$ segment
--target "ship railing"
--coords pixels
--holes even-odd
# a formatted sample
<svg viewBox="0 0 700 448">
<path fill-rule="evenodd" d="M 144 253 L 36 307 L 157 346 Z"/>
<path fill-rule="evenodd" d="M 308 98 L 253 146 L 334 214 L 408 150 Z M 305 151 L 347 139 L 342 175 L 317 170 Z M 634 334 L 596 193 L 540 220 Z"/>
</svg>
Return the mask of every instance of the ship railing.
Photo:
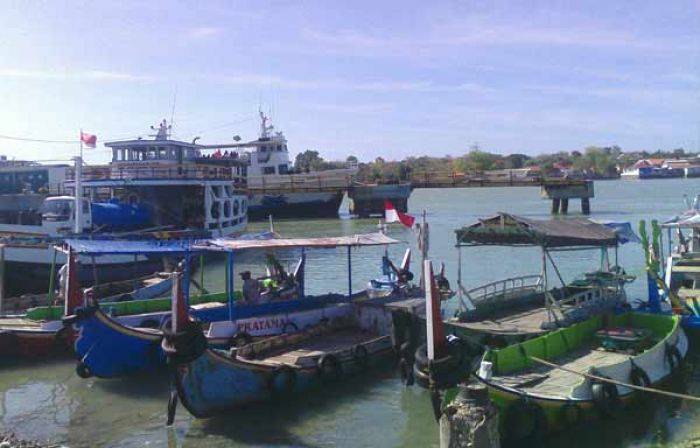
<svg viewBox="0 0 700 448">
<path fill-rule="evenodd" d="M 596 285 L 573 294 L 567 296 L 555 301 L 560 306 L 572 306 L 577 307 L 590 302 L 608 298 L 615 295 L 619 295 L 617 288 L 605 287 L 600 285 Z"/>
<path fill-rule="evenodd" d="M 470 301 L 475 306 L 489 302 L 498 302 L 510 300 L 527 295 L 544 292 L 544 281 L 542 275 L 536 274 L 509 278 L 489 283 L 463 292 Z"/>
<path fill-rule="evenodd" d="M 108 181 L 113 180 L 228 180 L 233 182 L 236 186 L 245 187 L 246 183 L 245 176 L 234 174 L 231 167 L 225 167 L 213 165 L 199 165 L 195 166 L 143 167 L 123 167 L 101 166 L 84 167 L 82 180 L 87 181 L 104 180 Z M 67 173 L 67 181 L 75 181 L 74 170 Z"/>
</svg>

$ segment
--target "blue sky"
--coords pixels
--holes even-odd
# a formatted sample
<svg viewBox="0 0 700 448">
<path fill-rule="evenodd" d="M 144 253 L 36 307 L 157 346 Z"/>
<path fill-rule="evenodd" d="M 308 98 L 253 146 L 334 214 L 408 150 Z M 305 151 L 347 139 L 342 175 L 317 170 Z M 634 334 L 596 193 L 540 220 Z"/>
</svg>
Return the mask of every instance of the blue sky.
<svg viewBox="0 0 700 448">
<path fill-rule="evenodd" d="M 521 152 L 531 154 L 614 144 L 628 150 L 684 147 L 697 150 L 700 136 L 700 5 L 697 1 L 599 2 L 564 1 L 458 2 L 389 1 L 249 2 L 137 2 L 122 0 L 117 2 L 5 1 L 0 19 L 0 135 L 59 140 L 74 139 L 80 127 L 97 134 L 100 140 L 145 135 L 149 126 L 170 115 L 176 90 L 175 137 L 188 140 L 199 135 L 205 143 L 229 142 L 234 134 L 253 139 L 257 131 L 256 115 L 259 104 L 270 113 L 277 128 L 285 132 L 293 152 L 316 148 L 327 158 L 338 159 L 354 153 L 363 161 L 380 155 L 392 160 L 411 155 L 460 155 L 476 141 L 484 149 L 501 153 Z M 0 140 L 0 153 L 19 158 L 65 158 L 73 154 L 77 145 L 31 143 Z M 88 159 L 96 162 L 107 157 L 104 149 L 91 152 Z"/>
</svg>

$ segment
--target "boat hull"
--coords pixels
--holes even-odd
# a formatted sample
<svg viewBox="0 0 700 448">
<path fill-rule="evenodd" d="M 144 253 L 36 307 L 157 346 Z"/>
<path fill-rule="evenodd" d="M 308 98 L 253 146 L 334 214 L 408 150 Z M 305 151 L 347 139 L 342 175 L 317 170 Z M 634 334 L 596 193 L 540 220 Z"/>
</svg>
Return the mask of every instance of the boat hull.
<svg viewBox="0 0 700 448">
<path fill-rule="evenodd" d="M 343 198 L 344 192 L 310 192 L 286 193 L 277 195 L 261 194 L 251 194 L 248 215 L 250 220 L 266 220 L 271 214 L 275 219 L 286 218 L 322 218 L 337 217 L 339 208 Z"/>
<path fill-rule="evenodd" d="M 529 392 L 524 388 L 508 387 L 476 374 L 476 379 L 488 388 L 490 397 L 504 416 L 501 420 L 501 434 L 509 434 L 508 421 L 508 413 L 513 413 L 515 409 L 522 412 L 518 405 L 526 402 L 528 407 L 541 410 L 538 418 L 534 412 L 532 417 L 540 420 L 537 424 L 540 432 L 551 432 L 563 430 L 577 421 L 600 416 L 602 411 L 599 403 L 594 400 L 589 383 L 583 382 L 573 388 L 572 396 L 552 396 Z M 632 362 L 646 373 L 652 387 L 666 381 L 674 372 L 674 367 L 669 360 L 667 351 L 675 348 L 683 359 L 688 352 L 688 340 L 681 326 L 679 318 L 645 313 L 631 313 L 627 315 L 615 316 L 616 322 L 627 322 L 623 319 L 638 323 L 640 328 L 657 324 L 653 320 L 664 319 L 673 319 L 673 327 L 664 338 L 652 347 L 637 355 L 629 358 L 624 362 L 595 366 L 595 374 L 626 383 L 635 383 L 632 379 Z M 633 389 L 621 386 L 611 386 L 616 388 L 619 401 L 615 404 L 623 407 L 631 403 L 639 394 Z M 534 339 L 530 345 L 519 343 L 525 353 L 536 345 Z M 546 354 L 547 341 L 543 346 Z"/>
<path fill-rule="evenodd" d="M 71 353 L 70 349 L 71 345 L 69 336 L 66 331 L 54 330 L 30 329 L 13 329 L 9 330 L 0 330 L 0 357 L 7 359 L 40 360 L 52 357 L 67 356 Z"/>
<path fill-rule="evenodd" d="M 212 350 L 207 350 L 193 362 L 177 367 L 176 384 L 179 397 L 186 409 L 197 418 L 205 418 L 243 405 L 270 400 L 289 394 L 298 394 L 316 387 L 322 387 L 328 380 L 321 375 L 316 367 L 306 368 L 271 366 L 229 357 Z M 373 366 L 381 365 L 393 355 L 390 338 L 386 335 L 364 345 L 368 353 L 367 364 L 361 365 L 352 359 L 344 360 L 342 364 L 343 375 L 360 373 Z"/>
<path fill-rule="evenodd" d="M 41 293 L 47 291 L 50 283 L 50 269 L 53 256 L 48 249 L 14 249 L 22 252 L 15 258 L 6 258 L 6 293 L 10 296 L 28 293 Z M 163 268 L 162 259 L 148 259 L 140 256 L 138 261 L 134 262 L 133 256 L 127 258 L 123 256 L 111 260 L 99 261 L 94 273 L 91 264 L 85 263 L 84 268 L 80 270 L 79 275 L 81 286 L 88 287 L 94 283 L 95 274 L 100 282 L 113 282 L 127 280 L 139 276 L 150 274 Z M 56 273 L 65 262 L 65 255 L 57 254 Z"/>
<path fill-rule="evenodd" d="M 157 370 L 165 366 L 165 359 L 160 344 L 164 333 L 158 329 L 166 327 L 171 312 L 152 313 L 121 317 L 114 319 L 95 307 L 80 310 L 70 322 L 74 325 L 77 335 L 73 348 L 78 359 L 89 371 L 91 375 L 102 378 L 109 378 L 125 376 L 140 372 Z M 230 345 L 230 338 L 239 333 L 245 333 L 252 336 L 279 334 L 285 330 L 285 325 L 290 321 L 295 328 L 303 328 L 302 325 L 317 323 L 321 318 L 333 316 L 342 311 L 340 306 L 334 306 L 342 296 L 330 296 L 268 303 L 257 305 L 241 305 L 236 307 L 235 320 L 228 330 L 218 331 L 211 339 L 219 347 Z M 215 324 L 230 322 L 228 308 L 224 304 L 211 308 L 193 309 L 192 313 L 198 320 Z M 146 324 L 154 329 L 135 328 Z"/>
</svg>

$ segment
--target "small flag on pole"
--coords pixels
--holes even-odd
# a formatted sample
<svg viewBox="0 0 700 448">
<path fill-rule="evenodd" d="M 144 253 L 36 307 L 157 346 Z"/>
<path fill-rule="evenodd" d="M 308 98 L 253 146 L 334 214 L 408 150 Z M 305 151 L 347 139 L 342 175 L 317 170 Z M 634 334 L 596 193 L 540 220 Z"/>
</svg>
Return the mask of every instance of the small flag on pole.
<svg viewBox="0 0 700 448">
<path fill-rule="evenodd" d="M 85 133 L 81 131 L 80 136 L 80 140 L 86 147 L 91 148 L 95 148 L 96 146 L 97 139 L 96 135 Z"/>
<path fill-rule="evenodd" d="M 385 199 L 385 220 L 387 223 L 398 222 L 411 229 L 415 221 L 414 217 L 410 215 L 397 211 L 391 201 Z"/>
</svg>

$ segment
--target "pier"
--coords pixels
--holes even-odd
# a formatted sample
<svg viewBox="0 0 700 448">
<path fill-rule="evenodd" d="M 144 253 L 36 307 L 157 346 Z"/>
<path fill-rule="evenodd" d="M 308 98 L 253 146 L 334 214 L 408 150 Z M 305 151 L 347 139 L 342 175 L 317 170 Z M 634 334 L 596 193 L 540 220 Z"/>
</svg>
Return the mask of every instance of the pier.
<svg viewBox="0 0 700 448">
<path fill-rule="evenodd" d="M 449 173 L 424 172 L 413 174 L 410 179 L 412 188 L 466 188 L 489 187 L 540 187 L 540 193 L 542 198 L 552 201 L 551 214 L 568 214 L 569 199 L 581 199 L 581 212 L 586 215 L 590 214 L 590 199 L 594 197 L 594 186 L 592 180 L 578 179 L 515 176 L 511 173 L 505 174 L 492 174 L 488 172 L 478 173 L 465 173 L 453 172 Z"/>
<path fill-rule="evenodd" d="M 568 214 L 569 199 L 581 199 L 581 212 L 586 215 L 590 214 L 590 198 L 594 198 L 594 190 L 593 181 L 587 180 L 569 183 L 565 183 L 548 181 L 542 183 L 541 188 L 541 197 L 552 200 L 552 206 L 551 210 L 552 214 Z"/>
</svg>

